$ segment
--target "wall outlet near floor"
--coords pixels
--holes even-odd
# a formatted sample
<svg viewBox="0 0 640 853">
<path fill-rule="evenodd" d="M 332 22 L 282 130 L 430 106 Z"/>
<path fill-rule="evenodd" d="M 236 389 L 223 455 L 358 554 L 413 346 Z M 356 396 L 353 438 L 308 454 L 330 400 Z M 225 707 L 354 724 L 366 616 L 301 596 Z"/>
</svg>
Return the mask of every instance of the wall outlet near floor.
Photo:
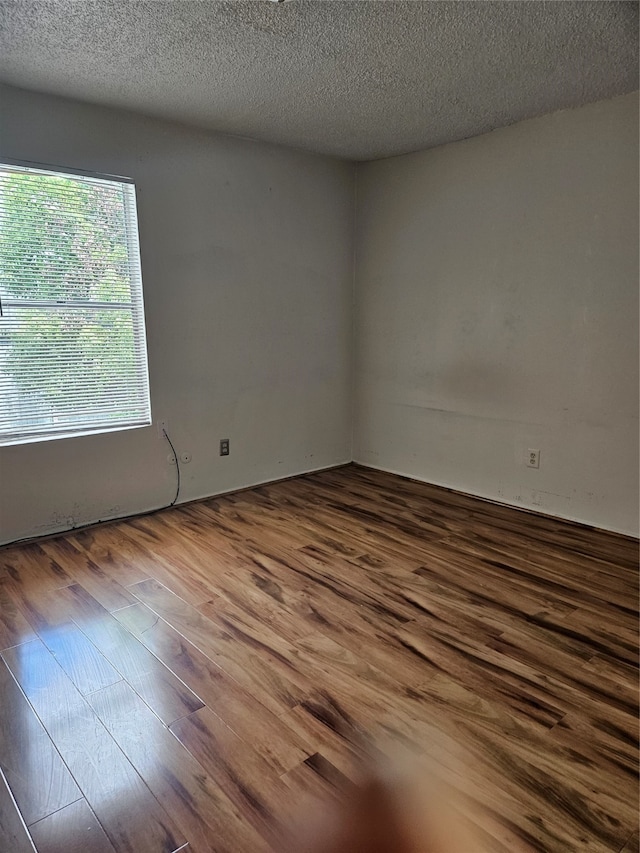
<svg viewBox="0 0 640 853">
<path fill-rule="evenodd" d="M 220 439 L 220 456 L 226 456 L 230 455 L 230 439 Z"/>
<path fill-rule="evenodd" d="M 175 455 L 171 452 L 167 454 L 167 462 L 170 464 L 176 464 L 176 459 Z"/>
<path fill-rule="evenodd" d="M 179 457 L 180 458 L 180 462 L 186 464 L 190 463 L 192 461 L 192 457 L 191 453 L 185 452 L 186 453 L 181 453 Z"/>
<path fill-rule="evenodd" d="M 528 467 L 536 468 L 540 467 L 540 449 L 528 449 L 526 458 L 527 462 L 526 463 Z"/>
</svg>

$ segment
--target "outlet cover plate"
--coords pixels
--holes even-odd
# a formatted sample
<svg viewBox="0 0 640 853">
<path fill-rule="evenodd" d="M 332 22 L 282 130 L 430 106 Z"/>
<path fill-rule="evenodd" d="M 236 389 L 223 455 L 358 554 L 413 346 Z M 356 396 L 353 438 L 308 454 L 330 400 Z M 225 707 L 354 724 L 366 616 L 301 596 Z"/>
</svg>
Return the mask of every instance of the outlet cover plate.
<svg viewBox="0 0 640 853">
<path fill-rule="evenodd" d="M 540 449 L 528 449 L 526 458 L 527 462 L 527 466 L 533 468 L 540 468 Z"/>
</svg>

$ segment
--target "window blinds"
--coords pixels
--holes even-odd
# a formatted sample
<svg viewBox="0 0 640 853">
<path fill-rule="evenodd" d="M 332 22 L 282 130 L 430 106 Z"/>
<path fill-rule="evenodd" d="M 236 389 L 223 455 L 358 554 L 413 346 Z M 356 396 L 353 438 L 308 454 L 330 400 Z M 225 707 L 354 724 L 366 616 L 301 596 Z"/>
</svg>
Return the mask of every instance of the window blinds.
<svg viewBox="0 0 640 853">
<path fill-rule="evenodd" d="M 151 422 L 141 274 L 134 184 L 125 181 L 64 173 L 45 169 L 0 164 L 0 445 L 145 425 Z"/>
</svg>

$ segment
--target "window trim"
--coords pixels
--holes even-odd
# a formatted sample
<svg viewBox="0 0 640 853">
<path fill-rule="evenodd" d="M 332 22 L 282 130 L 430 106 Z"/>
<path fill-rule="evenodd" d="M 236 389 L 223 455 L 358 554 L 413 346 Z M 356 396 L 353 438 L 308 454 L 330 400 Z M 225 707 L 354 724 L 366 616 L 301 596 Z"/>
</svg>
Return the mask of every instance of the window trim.
<svg viewBox="0 0 640 853">
<path fill-rule="evenodd" d="M 14 166 L 22 168 L 26 170 L 32 170 L 38 173 L 48 173 L 55 176 L 62 174 L 76 175 L 80 177 L 84 177 L 95 178 L 99 180 L 115 181 L 128 184 L 133 184 L 137 194 L 137 188 L 135 184 L 135 179 L 130 177 L 98 172 L 71 167 L 48 164 L 44 164 L 33 161 L 21 160 L 3 156 L 0 159 L 0 165 Z"/>
<path fill-rule="evenodd" d="M 19 168 L 28 174 L 93 178 L 102 181 L 111 181 L 130 186 L 133 192 L 122 193 L 126 220 L 131 223 L 134 239 L 128 239 L 128 265 L 137 268 L 139 279 L 139 291 L 134 299 L 127 303 L 84 300 L 35 300 L 29 303 L 28 308 L 89 308 L 99 310 L 117 309 L 130 311 L 135 326 L 139 329 L 144 357 L 135 372 L 144 379 L 144 393 L 147 416 L 138 422 L 134 421 L 124 424 L 104 425 L 97 427 L 86 424 L 75 429 L 64 429 L 59 432 L 0 436 L 0 448 L 62 439 L 104 434 L 148 427 L 153 423 L 151 403 L 148 350 L 138 215 L 137 209 L 138 189 L 133 178 L 71 167 L 48 164 L 2 156 L 0 160 L 0 171 L 3 166 Z M 3 307 L 25 308 L 25 301 L 8 297 L 0 303 Z"/>
</svg>

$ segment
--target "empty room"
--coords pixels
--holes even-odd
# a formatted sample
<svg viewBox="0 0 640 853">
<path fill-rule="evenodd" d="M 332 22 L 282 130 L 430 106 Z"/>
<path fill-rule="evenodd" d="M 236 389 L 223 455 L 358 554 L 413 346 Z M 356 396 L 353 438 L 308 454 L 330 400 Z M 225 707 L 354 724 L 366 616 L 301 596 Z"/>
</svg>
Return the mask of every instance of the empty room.
<svg viewBox="0 0 640 853">
<path fill-rule="evenodd" d="M 638 853 L 638 573 L 639 541 L 638 2 L 409 0 L 0 0 L 0 853 Z"/>
</svg>

